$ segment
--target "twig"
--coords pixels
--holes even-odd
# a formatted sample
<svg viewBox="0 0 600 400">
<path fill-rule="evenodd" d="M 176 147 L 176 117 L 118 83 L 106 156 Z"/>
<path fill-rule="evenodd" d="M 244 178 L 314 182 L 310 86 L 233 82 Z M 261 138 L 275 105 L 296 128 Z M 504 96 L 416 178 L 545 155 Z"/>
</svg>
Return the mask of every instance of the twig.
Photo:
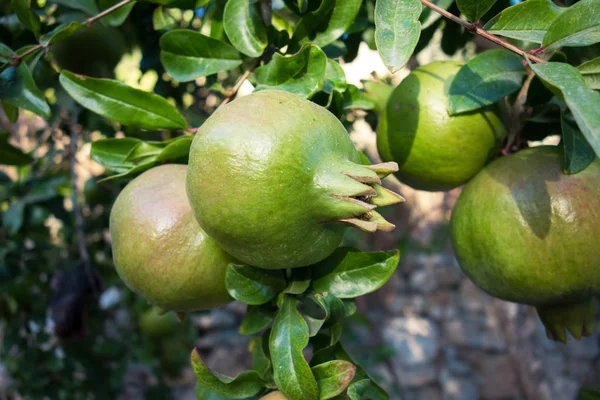
<svg viewBox="0 0 600 400">
<path fill-rule="evenodd" d="M 123 0 L 111 7 L 110 7 L 96 15 L 91 17 L 83 22 L 89 29 L 95 22 L 113 12 L 126 5 L 136 0 Z M 14 56 L 11 65 L 15 66 L 19 64 L 24 58 L 30 54 L 42 49 L 46 49 L 54 42 L 51 42 L 45 45 L 41 44 L 34 46 L 23 53 L 19 55 Z"/>
<path fill-rule="evenodd" d="M 524 107 L 527 99 L 528 91 L 535 74 L 531 69 L 529 69 L 524 83 L 519 92 L 510 112 L 511 116 L 510 116 L 507 142 L 503 150 L 503 154 L 507 155 L 511 153 L 511 149 L 520 133 L 523 128 L 523 123 L 526 116 L 525 109 Z"/>
<path fill-rule="evenodd" d="M 72 121 L 70 127 L 69 167 L 70 169 L 72 193 L 72 210 L 75 220 L 75 232 L 78 248 L 80 260 L 81 260 L 90 284 L 95 294 L 99 294 L 99 289 L 92 273 L 90 259 L 86 244 L 84 221 L 78 199 L 79 191 L 77 184 L 78 177 L 75 168 L 77 161 L 76 157 L 78 145 L 77 146 L 78 136 L 78 132 L 82 130 L 77 123 L 79 114 L 79 110 L 75 109 L 72 114 Z"/>
<path fill-rule="evenodd" d="M 223 101 L 218 107 L 221 107 L 233 100 L 236 96 L 243 83 L 258 66 L 260 63 L 261 59 L 260 57 L 256 59 L 252 64 L 237 81 L 233 87 L 226 93 L 226 97 Z"/>
<path fill-rule="evenodd" d="M 473 34 L 478 35 L 519 55 L 523 57 L 526 57 L 534 63 L 544 63 L 544 60 L 523 50 L 500 38 L 484 30 L 475 23 L 471 23 L 458 17 L 428 0 L 420 0 L 422 4 L 445 17 L 459 24 Z"/>
</svg>

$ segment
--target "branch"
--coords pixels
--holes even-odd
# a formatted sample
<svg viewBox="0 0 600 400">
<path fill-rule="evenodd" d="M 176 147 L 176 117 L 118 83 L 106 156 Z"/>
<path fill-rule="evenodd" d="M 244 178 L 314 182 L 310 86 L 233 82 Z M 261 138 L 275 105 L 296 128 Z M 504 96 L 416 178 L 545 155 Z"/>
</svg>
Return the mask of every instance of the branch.
<svg viewBox="0 0 600 400">
<path fill-rule="evenodd" d="M 122 1 L 107 9 L 94 16 L 93 16 L 83 22 L 88 29 L 96 22 L 100 19 L 104 17 L 126 5 L 136 0 L 122 0 Z M 39 50 L 46 49 L 53 43 L 49 43 L 45 45 L 41 44 L 34 46 L 23 53 L 19 55 L 14 56 L 11 65 L 16 66 L 27 56 Z"/>
<path fill-rule="evenodd" d="M 219 106 L 220 107 L 224 106 L 231 101 L 236 97 L 239 90 L 243 83 L 258 66 L 260 63 L 261 59 L 260 57 L 255 59 L 251 66 L 250 66 L 238 80 L 235 84 L 226 94 L 227 96 Z"/>
<path fill-rule="evenodd" d="M 72 112 L 72 121 L 70 125 L 69 169 L 70 169 L 72 193 L 72 210 L 75 221 L 75 239 L 77 242 L 80 260 L 81 260 L 93 292 L 99 295 L 99 288 L 91 270 L 90 257 L 87 248 L 86 243 L 84 222 L 78 198 L 79 194 L 79 190 L 77 184 L 78 177 L 75 168 L 77 161 L 76 157 L 78 146 L 78 134 L 81 130 L 81 126 L 77 122 L 79 114 L 79 110 L 77 109 Z"/>
<path fill-rule="evenodd" d="M 478 35 L 519 55 L 523 57 L 526 57 L 534 63 L 544 63 L 544 60 L 531 54 L 492 34 L 491 34 L 484 30 L 475 23 L 471 23 L 456 16 L 440 7 L 428 0 L 420 0 L 422 4 L 445 17 L 459 24 L 473 34 Z"/>
</svg>

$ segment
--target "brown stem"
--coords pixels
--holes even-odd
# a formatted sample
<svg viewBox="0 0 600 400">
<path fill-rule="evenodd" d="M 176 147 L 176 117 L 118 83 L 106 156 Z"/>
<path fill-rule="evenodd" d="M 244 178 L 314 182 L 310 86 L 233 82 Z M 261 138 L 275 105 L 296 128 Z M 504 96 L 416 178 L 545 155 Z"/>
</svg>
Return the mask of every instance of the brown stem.
<svg viewBox="0 0 600 400">
<path fill-rule="evenodd" d="M 243 83 L 258 66 L 260 64 L 261 58 L 255 59 L 251 66 L 244 73 L 237 81 L 233 87 L 228 91 L 227 90 L 226 96 L 227 96 L 219 106 L 221 107 L 233 100 L 237 96 L 237 92 L 238 92 Z"/>
<path fill-rule="evenodd" d="M 420 0 L 422 4 L 445 17 L 459 24 L 473 34 L 478 35 L 519 55 L 523 57 L 526 57 L 534 63 L 544 63 L 544 60 L 523 50 L 500 38 L 484 30 L 475 23 L 471 23 L 458 17 L 428 0 Z"/>
<path fill-rule="evenodd" d="M 100 19 L 115 11 L 124 6 L 136 0 L 123 0 L 111 7 L 110 7 L 96 15 L 91 17 L 83 22 L 89 28 L 94 23 Z M 13 60 L 12 65 L 17 65 L 28 55 L 32 53 L 41 49 L 45 49 L 49 47 L 52 43 L 48 43 L 47 45 L 39 44 L 31 48 L 22 54 L 13 57 L 14 61 Z"/>
<path fill-rule="evenodd" d="M 512 148 L 516 140 L 523 129 L 524 121 L 527 118 L 527 114 L 524 107 L 527 99 L 527 94 L 535 74 L 532 70 L 528 70 L 527 76 L 511 109 L 508 131 L 508 137 L 502 153 L 506 155 L 512 153 Z"/>
</svg>

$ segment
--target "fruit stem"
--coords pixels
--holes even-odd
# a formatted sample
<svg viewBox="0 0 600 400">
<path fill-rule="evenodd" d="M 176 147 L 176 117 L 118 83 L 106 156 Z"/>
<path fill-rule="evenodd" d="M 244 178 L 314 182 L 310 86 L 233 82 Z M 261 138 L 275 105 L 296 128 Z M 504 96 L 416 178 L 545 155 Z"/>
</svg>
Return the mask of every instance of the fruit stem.
<svg viewBox="0 0 600 400">
<path fill-rule="evenodd" d="M 591 336 L 593 331 L 594 319 L 596 308 L 595 299 L 591 297 L 582 301 L 574 303 L 560 304 L 536 307 L 539 316 L 546 329 L 546 332 L 549 339 L 566 343 L 567 339 L 567 330 L 573 337 L 578 340 L 582 337 Z"/>
</svg>

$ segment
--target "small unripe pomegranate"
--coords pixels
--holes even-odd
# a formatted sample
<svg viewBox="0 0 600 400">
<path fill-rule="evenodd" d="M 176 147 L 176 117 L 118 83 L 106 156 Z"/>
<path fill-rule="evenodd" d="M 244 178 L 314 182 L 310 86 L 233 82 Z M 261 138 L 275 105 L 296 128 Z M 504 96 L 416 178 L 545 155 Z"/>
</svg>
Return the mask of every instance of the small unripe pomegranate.
<svg viewBox="0 0 600 400">
<path fill-rule="evenodd" d="M 200 227 L 195 220 L 185 192 L 185 181 L 186 167 L 181 165 L 164 165 L 145 172 L 129 183 L 119 195 L 111 211 L 110 220 L 110 232 L 115 266 L 120 276 L 130 289 L 143 296 L 152 304 L 165 310 L 183 312 L 218 307 L 232 301 L 225 287 L 224 278 L 227 264 L 236 260 L 219 247 Z"/>
</svg>

